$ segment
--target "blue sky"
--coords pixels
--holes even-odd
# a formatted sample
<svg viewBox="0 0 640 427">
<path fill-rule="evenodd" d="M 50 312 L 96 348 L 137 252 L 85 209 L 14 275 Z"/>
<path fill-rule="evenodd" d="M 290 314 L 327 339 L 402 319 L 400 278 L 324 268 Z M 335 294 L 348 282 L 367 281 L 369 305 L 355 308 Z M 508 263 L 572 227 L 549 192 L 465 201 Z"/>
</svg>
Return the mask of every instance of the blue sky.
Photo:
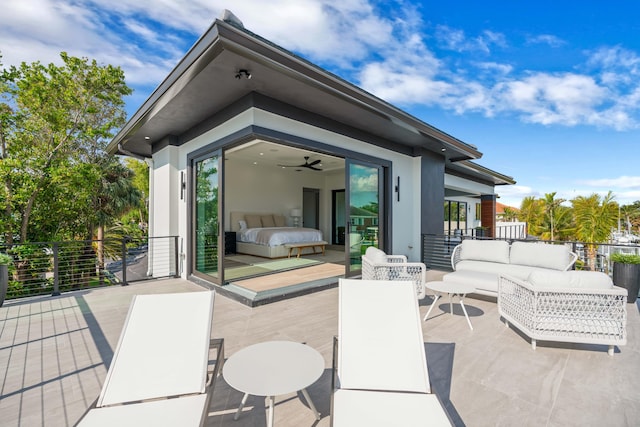
<svg viewBox="0 0 640 427">
<path fill-rule="evenodd" d="M 612 191 L 621 205 L 640 200 L 640 19 L 640 4 L 636 1 L 495 1 L 419 2 L 351 0 L 233 0 L 172 0 L 4 0 L 0 20 L 0 53 L 3 66 L 35 61 L 59 63 L 60 51 L 123 67 L 134 94 L 126 100 L 130 116 L 226 7 L 239 17 L 248 29 L 296 53 L 444 131 L 476 147 L 485 155 L 477 163 L 515 178 L 517 185 L 497 188 L 502 203 L 518 207 L 523 196 L 543 197 L 545 193 L 557 192 L 557 197 L 569 200 L 577 196 Z"/>
</svg>

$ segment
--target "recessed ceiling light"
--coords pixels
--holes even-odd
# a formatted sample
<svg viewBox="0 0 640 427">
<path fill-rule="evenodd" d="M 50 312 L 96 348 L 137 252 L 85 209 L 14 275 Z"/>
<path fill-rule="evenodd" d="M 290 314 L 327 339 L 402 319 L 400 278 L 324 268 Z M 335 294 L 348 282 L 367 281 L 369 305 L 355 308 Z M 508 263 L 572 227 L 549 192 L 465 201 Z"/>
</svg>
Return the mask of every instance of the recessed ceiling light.
<svg viewBox="0 0 640 427">
<path fill-rule="evenodd" d="M 254 165 L 257 165 L 259 163 L 257 162 L 253 162 Z"/>
<path fill-rule="evenodd" d="M 265 154 L 262 152 L 260 152 L 259 155 L 262 156 Z"/>
<path fill-rule="evenodd" d="M 149 140 L 152 139 L 148 136 L 145 136 L 144 138 L 145 140 Z"/>
</svg>

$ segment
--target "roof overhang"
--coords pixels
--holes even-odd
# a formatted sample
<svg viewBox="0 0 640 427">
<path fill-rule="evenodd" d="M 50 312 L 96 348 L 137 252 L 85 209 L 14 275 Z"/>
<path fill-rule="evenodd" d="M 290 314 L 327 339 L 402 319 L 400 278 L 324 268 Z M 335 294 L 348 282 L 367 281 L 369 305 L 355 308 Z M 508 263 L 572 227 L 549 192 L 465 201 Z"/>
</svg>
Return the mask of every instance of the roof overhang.
<svg viewBox="0 0 640 427">
<path fill-rule="evenodd" d="M 365 131 L 396 144 L 404 145 L 416 151 L 424 149 L 442 154 L 448 162 L 479 158 L 483 155 L 473 146 L 456 139 L 346 81 L 238 26 L 221 20 L 216 20 L 107 146 L 110 152 L 151 158 L 154 144 L 160 143 L 167 138 L 181 135 L 251 92 L 258 93 L 358 130 Z M 250 71 L 251 79 L 235 77 L 241 69 Z"/>
<path fill-rule="evenodd" d="M 447 164 L 445 172 L 471 179 L 478 182 L 483 182 L 489 185 L 495 186 L 498 185 L 513 185 L 517 182 L 513 178 L 499 173 L 470 161 L 465 160 Z"/>
</svg>

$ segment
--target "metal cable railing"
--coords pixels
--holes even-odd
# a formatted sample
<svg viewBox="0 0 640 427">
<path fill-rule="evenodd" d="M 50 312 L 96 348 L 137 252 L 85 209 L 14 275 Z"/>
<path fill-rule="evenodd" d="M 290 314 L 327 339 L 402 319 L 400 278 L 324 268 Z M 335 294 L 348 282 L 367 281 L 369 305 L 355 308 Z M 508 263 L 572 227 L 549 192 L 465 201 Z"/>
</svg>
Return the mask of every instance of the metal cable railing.
<svg viewBox="0 0 640 427">
<path fill-rule="evenodd" d="M 6 245 L 0 245 L 0 252 L 8 254 L 13 260 L 8 266 L 6 299 L 19 298 L 40 295 L 58 295 L 62 292 L 114 285 L 125 285 L 131 282 L 178 275 L 177 236 L 170 236 L 140 239 L 120 239 L 50 242 L 41 242 Z"/>
</svg>

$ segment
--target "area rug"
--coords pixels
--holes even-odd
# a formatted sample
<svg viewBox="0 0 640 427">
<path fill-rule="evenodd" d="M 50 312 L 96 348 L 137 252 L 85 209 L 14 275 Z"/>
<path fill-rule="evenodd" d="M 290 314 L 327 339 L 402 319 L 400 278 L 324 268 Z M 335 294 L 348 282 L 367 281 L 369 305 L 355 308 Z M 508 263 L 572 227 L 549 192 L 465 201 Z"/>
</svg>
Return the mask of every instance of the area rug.
<svg viewBox="0 0 640 427">
<path fill-rule="evenodd" d="M 301 258 L 289 258 L 277 260 L 260 262 L 248 265 L 244 264 L 230 268 L 225 268 L 225 281 L 234 280 L 238 278 L 245 277 L 267 274 L 276 271 L 286 271 L 321 263 L 320 261 Z"/>
<path fill-rule="evenodd" d="M 328 263 L 324 263 L 319 265 L 314 265 L 302 268 L 287 271 L 280 273 L 275 273 L 260 277 L 237 281 L 232 284 L 258 293 L 279 288 L 285 288 L 303 283 L 316 281 L 344 275 L 345 269 L 344 265 Z"/>
</svg>

